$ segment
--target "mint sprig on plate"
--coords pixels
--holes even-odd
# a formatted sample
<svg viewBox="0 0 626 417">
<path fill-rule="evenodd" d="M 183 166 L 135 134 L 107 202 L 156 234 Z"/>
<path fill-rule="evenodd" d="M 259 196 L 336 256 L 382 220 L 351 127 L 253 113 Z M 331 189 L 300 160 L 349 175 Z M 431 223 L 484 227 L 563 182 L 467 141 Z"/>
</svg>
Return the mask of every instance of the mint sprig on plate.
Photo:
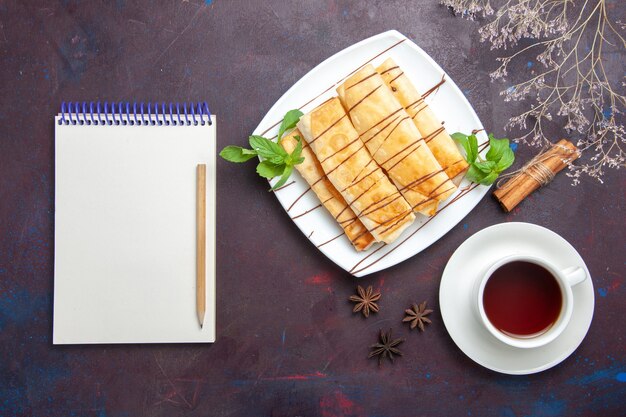
<svg viewBox="0 0 626 417">
<path fill-rule="evenodd" d="M 293 152 L 287 153 L 279 144 L 285 132 L 295 127 L 300 118 L 303 114 L 300 110 L 294 109 L 286 113 L 280 126 L 276 142 L 261 136 L 255 135 L 249 136 L 249 141 L 250 149 L 232 145 L 225 147 L 219 154 L 222 158 L 230 162 L 239 163 L 243 163 L 257 156 L 262 158 L 262 161 L 257 165 L 256 172 L 262 177 L 269 179 L 280 176 L 279 180 L 270 190 L 275 190 L 284 185 L 292 173 L 294 166 L 302 163 L 304 159 L 301 154 L 303 148 L 301 138 L 298 136 L 294 137 L 298 142 Z"/>
<path fill-rule="evenodd" d="M 479 154 L 477 137 L 473 134 L 467 135 L 457 132 L 451 135 L 454 140 L 462 145 L 466 154 L 466 159 L 470 166 L 466 176 L 470 181 L 484 185 L 491 185 L 496 180 L 500 173 L 508 168 L 513 164 L 515 157 L 507 138 L 499 139 L 495 138 L 493 134 L 489 134 L 489 149 L 484 159 Z"/>
</svg>

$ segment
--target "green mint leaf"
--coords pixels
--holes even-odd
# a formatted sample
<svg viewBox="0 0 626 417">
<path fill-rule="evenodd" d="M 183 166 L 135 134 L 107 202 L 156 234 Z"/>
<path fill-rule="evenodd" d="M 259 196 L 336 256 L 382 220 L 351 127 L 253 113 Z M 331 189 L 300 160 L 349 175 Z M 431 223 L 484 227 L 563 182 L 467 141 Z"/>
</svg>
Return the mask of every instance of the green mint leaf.
<svg viewBox="0 0 626 417">
<path fill-rule="evenodd" d="M 481 183 L 481 182 L 487 175 L 487 174 L 483 172 L 474 165 L 476 164 L 471 164 L 467 172 L 466 176 L 469 181 L 476 183 Z"/>
<path fill-rule="evenodd" d="M 460 132 L 456 132 L 450 136 L 463 147 L 465 151 L 466 155 L 466 159 L 469 164 L 473 163 L 476 159 L 478 155 L 478 150 L 477 139 L 475 135 L 466 135 Z"/>
<path fill-rule="evenodd" d="M 274 164 L 280 164 L 284 163 L 288 155 L 284 149 L 274 142 L 270 140 L 260 136 L 252 135 L 249 139 L 250 146 L 262 157 L 268 160 Z"/>
<path fill-rule="evenodd" d="M 495 172 L 492 172 L 483 178 L 481 182 L 480 180 L 480 184 L 485 185 L 491 185 L 497 179 L 498 175 L 498 173 L 494 171 Z"/>
<path fill-rule="evenodd" d="M 476 164 L 472 164 L 469 169 L 467 174 L 467 178 L 471 181 L 479 184 L 486 185 L 491 185 L 495 180 L 498 176 L 497 172 L 493 171 L 486 173 L 477 168 Z"/>
<path fill-rule="evenodd" d="M 472 165 L 479 170 L 485 174 L 489 174 L 496 169 L 496 162 L 492 161 L 484 161 L 480 162 L 476 162 Z"/>
<path fill-rule="evenodd" d="M 285 170 L 286 166 L 285 164 L 276 164 L 268 160 L 264 160 L 257 165 L 256 172 L 262 177 L 269 179 L 273 178 L 277 176 L 282 175 Z"/>
<path fill-rule="evenodd" d="M 302 163 L 305 160 L 301 156 L 302 151 L 303 147 L 301 138 L 298 136 L 294 137 L 297 141 L 297 142 L 296 146 L 292 152 L 285 160 L 285 164 L 292 166 Z"/>
<path fill-rule="evenodd" d="M 277 183 L 271 188 L 271 190 L 275 190 L 279 188 L 284 185 L 290 176 L 293 170 L 293 166 L 291 165 L 287 165 L 284 170 L 281 177 Z"/>
<path fill-rule="evenodd" d="M 468 159 L 467 156 L 469 156 L 469 145 L 468 136 L 460 132 L 456 132 L 451 135 L 451 136 L 454 140 L 462 146 L 466 153 L 466 159 Z"/>
<path fill-rule="evenodd" d="M 473 163 L 478 157 L 478 142 L 477 137 L 473 134 L 472 134 L 468 136 L 469 150 L 468 157 L 468 161 L 469 163 Z"/>
<path fill-rule="evenodd" d="M 515 157 L 514 153 L 510 147 L 508 147 L 504 150 L 503 154 L 498 162 L 497 161 L 496 167 L 496 171 L 499 173 L 510 167 L 513 163 L 515 159 Z"/>
<path fill-rule="evenodd" d="M 460 132 L 456 132 L 451 135 L 451 136 L 454 140 L 460 143 L 465 140 L 467 140 L 467 138 L 468 136 Z"/>
<path fill-rule="evenodd" d="M 506 149 L 510 149 L 509 146 L 509 140 L 505 138 L 501 139 L 496 139 L 493 134 L 489 134 L 489 145 L 490 143 L 489 149 L 486 155 L 487 160 L 497 162 L 500 160 Z"/>
<path fill-rule="evenodd" d="M 234 146 L 226 146 L 219 154 L 222 158 L 230 162 L 240 163 L 245 162 L 257 156 L 257 152 L 253 150 L 246 149 L 238 146 Z"/>
<path fill-rule="evenodd" d="M 303 148 L 303 146 L 301 138 L 298 136 L 296 136 L 297 144 L 294 150 L 291 154 L 290 156 L 291 156 L 293 160 L 297 160 L 300 158 Z"/>
<path fill-rule="evenodd" d="M 280 126 L 277 138 L 279 143 L 282 138 L 283 134 L 288 130 L 294 128 L 302 116 L 303 114 L 299 109 L 295 109 L 289 111 L 286 113 Z"/>
<path fill-rule="evenodd" d="M 463 147 L 466 153 L 466 159 L 470 165 L 466 175 L 467 179 L 472 182 L 484 185 L 491 185 L 502 171 L 510 167 L 513 163 L 515 158 L 514 153 L 509 145 L 509 141 L 507 138 L 499 139 L 495 138 L 493 134 L 489 134 L 489 149 L 485 156 L 486 160 L 483 160 L 478 153 L 478 140 L 475 134 L 466 135 L 458 131 L 450 136 Z"/>
</svg>

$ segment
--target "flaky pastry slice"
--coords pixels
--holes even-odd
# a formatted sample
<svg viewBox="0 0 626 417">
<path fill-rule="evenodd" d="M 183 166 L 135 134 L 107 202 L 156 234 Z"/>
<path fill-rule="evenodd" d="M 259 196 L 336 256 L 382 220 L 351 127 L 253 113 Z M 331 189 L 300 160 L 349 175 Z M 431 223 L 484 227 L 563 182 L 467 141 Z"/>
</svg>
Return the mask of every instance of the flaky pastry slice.
<svg viewBox="0 0 626 417">
<path fill-rule="evenodd" d="M 410 206 L 376 163 L 360 139 L 338 98 L 335 97 L 327 101 L 309 113 L 302 116 L 297 126 L 319 161 L 327 177 L 349 205 L 361 221 L 377 241 L 391 243 L 416 219 Z"/>
<path fill-rule="evenodd" d="M 387 174 L 411 206 L 414 211 L 433 216 L 439 202 L 445 200 L 457 189 L 437 161 L 410 117 L 372 65 L 368 64 L 345 81 L 337 90 L 340 99 L 361 139 L 377 163 Z"/>
<path fill-rule="evenodd" d="M 376 70 L 383 78 L 397 100 L 403 106 L 420 133 L 424 137 L 429 148 L 443 169 L 451 179 L 468 169 L 468 164 L 461 154 L 457 145 L 443 126 L 442 121 L 432 110 L 404 72 L 395 62 L 392 58 L 388 58 Z"/>
<path fill-rule="evenodd" d="M 287 152 L 292 153 L 296 146 L 298 137 L 302 141 L 303 149 L 301 155 L 305 159 L 302 163 L 295 166 L 296 169 L 318 197 L 321 203 L 342 227 L 346 235 L 357 251 L 361 251 L 367 249 L 375 242 L 374 238 L 348 205 L 342 196 L 328 179 L 315 155 L 301 133 L 298 129 L 294 129 L 291 133 L 281 139 L 280 144 Z"/>
</svg>

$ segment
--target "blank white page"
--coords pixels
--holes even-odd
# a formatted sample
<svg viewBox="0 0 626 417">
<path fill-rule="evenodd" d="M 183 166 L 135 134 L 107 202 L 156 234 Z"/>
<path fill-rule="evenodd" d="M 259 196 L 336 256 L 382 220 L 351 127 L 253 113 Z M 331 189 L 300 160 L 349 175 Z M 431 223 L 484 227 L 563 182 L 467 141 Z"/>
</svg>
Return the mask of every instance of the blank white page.
<svg viewBox="0 0 626 417">
<path fill-rule="evenodd" d="M 59 125 L 57 116 L 55 136 L 55 266 L 53 344 L 214 342 L 215 338 L 215 237 L 216 123 L 194 126 Z M 198 164 L 207 164 L 207 269 L 206 302 L 207 310 L 203 328 L 199 325 L 196 312 L 196 168 Z"/>
</svg>

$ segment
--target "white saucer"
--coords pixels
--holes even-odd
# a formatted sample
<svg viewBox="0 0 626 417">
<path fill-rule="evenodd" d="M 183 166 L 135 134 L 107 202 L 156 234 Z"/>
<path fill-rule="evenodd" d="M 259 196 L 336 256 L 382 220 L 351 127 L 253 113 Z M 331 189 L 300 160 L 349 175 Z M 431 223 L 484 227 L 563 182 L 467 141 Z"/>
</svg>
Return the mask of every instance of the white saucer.
<svg viewBox="0 0 626 417">
<path fill-rule="evenodd" d="M 440 286 L 440 308 L 444 323 L 450 335 L 459 348 L 470 358 L 484 367 L 502 373 L 518 375 L 536 373 L 550 368 L 560 363 L 575 351 L 586 335 L 592 319 L 594 308 L 594 293 L 592 280 L 584 261 L 575 249 L 564 239 L 555 233 L 543 227 L 526 223 L 502 223 L 485 229 L 468 238 L 455 252 L 450 259 L 444 271 Z M 474 280 L 479 278 L 498 259 L 511 254 L 524 254 L 547 258 L 558 267 L 581 266 L 587 273 L 588 279 L 572 288 L 574 297 L 574 311 L 568 325 L 560 336 L 552 342 L 541 347 L 530 349 L 515 348 L 500 342 L 483 327 L 473 310 L 471 297 Z"/>
</svg>

